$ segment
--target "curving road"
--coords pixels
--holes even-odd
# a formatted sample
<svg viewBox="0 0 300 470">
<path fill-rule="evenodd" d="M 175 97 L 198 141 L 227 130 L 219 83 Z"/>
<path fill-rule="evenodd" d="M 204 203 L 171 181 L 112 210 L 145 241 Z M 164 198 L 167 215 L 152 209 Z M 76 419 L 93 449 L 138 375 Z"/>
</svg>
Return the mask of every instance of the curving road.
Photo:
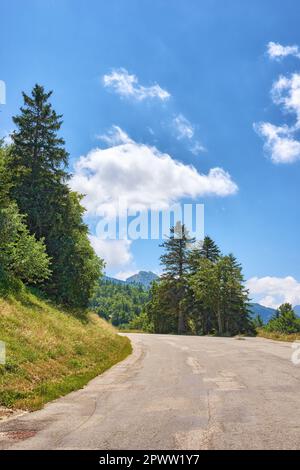
<svg viewBox="0 0 300 470">
<path fill-rule="evenodd" d="M 255 338 L 247 338 L 243 340 L 206 337 L 194 337 L 136 334 L 128 334 L 134 346 L 134 352 L 129 358 L 93 380 L 83 389 L 72 393 L 49 404 L 42 410 L 21 416 L 0 424 L 0 448 L 5 449 L 166 449 L 300 449 L 300 366 L 293 365 L 290 358 L 293 351 L 290 344 Z"/>
</svg>

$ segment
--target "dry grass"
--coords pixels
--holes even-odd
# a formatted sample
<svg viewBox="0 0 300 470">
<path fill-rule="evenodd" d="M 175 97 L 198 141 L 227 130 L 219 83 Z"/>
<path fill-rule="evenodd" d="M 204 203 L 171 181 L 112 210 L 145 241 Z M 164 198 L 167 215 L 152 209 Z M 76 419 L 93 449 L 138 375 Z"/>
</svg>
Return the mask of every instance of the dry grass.
<svg viewBox="0 0 300 470">
<path fill-rule="evenodd" d="M 295 334 L 284 334 L 277 332 L 269 332 L 261 328 L 257 329 L 257 336 L 267 338 L 265 339 L 270 339 L 279 341 L 288 342 L 300 341 L 300 335 L 299 333 Z"/>
<path fill-rule="evenodd" d="M 14 297 L 6 299 L 0 298 L 0 339 L 6 343 L 7 360 L 5 365 L 0 365 L 0 405 L 13 408 L 33 410 L 42 407 L 44 403 L 70 392 L 83 386 L 91 379 L 127 356 L 131 351 L 130 341 L 125 337 L 118 336 L 113 328 L 94 314 L 89 314 L 82 319 L 58 309 L 25 290 L 18 298 Z"/>
</svg>

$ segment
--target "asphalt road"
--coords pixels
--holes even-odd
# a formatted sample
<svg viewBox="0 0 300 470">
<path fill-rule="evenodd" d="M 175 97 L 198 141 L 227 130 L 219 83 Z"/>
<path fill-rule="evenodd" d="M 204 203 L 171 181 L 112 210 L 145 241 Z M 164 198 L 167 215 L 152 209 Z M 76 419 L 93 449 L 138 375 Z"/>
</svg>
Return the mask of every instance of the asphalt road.
<svg viewBox="0 0 300 470">
<path fill-rule="evenodd" d="M 300 449 L 300 367 L 291 362 L 292 344 L 275 342 L 258 338 L 248 338 L 244 340 L 206 337 L 188 337 L 129 334 L 134 346 L 134 353 L 124 361 L 90 382 L 84 389 L 72 393 L 49 404 L 42 410 L 0 423 L 0 448 L 5 449 L 153 449 Z"/>
</svg>

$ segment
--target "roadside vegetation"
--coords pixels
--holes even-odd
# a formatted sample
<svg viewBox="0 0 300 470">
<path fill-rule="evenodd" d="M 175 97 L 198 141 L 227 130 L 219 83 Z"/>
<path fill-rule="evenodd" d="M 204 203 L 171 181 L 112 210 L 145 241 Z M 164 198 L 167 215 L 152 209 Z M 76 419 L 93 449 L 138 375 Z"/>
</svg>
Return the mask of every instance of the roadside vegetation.
<svg viewBox="0 0 300 470">
<path fill-rule="evenodd" d="M 300 340 L 300 319 L 295 313 L 291 304 L 285 303 L 280 306 L 268 323 L 264 325 L 262 319 L 258 317 L 255 320 L 255 324 L 257 328 L 257 332 L 259 336 L 271 339 L 283 341 L 293 341 Z"/>
<path fill-rule="evenodd" d="M 98 314 L 102 318 L 108 321 L 114 326 L 123 330 L 134 328 L 135 323 L 142 313 L 145 305 L 149 298 L 149 291 L 140 284 L 123 284 L 101 278 L 95 290 L 91 300 L 90 305 L 94 312 Z"/>
</svg>

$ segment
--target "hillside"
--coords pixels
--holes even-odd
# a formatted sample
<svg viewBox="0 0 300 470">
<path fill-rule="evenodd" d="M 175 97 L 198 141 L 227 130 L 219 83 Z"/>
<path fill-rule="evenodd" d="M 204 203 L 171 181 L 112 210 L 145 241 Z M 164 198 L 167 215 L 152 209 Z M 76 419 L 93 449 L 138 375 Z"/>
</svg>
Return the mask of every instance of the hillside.
<svg viewBox="0 0 300 470">
<path fill-rule="evenodd" d="M 114 329 L 95 314 L 90 314 L 86 317 L 79 318 L 61 310 L 24 289 L 16 296 L 5 299 L 0 296 L 0 339 L 6 343 L 6 351 L 7 359 L 5 365 L 0 365 L 0 406 L 32 410 L 42 407 L 44 403 L 82 387 L 91 379 L 127 356 L 131 351 L 131 346 L 128 339 L 117 335 Z"/>
<path fill-rule="evenodd" d="M 253 303 L 251 304 L 250 305 L 250 309 L 253 317 L 255 317 L 258 315 L 260 316 L 264 323 L 267 323 L 272 317 L 275 313 L 276 311 L 275 309 L 263 306 L 257 303 Z"/>
<path fill-rule="evenodd" d="M 250 309 L 253 317 L 260 315 L 260 316 L 265 324 L 266 323 L 275 315 L 276 311 L 275 309 L 268 307 L 266 307 L 257 303 L 253 303 L 251 304 L 250 305 Z M 296 315 L 300 317 L 300 306 L 298 305 L 293 307 L 293 309 Z"/>
<path fill-rule="evenodd" d="M 110 322 L 115 326 L 118 327 L 129 324 L 132 320 L 140 315 L 146 302 L 149 300 L 149 292 L 140 284 L 121 282 L 115 282 L 115 280 L 111 278 L 106 277 L 100 280 L 99 284 L 95 290 L 93 297 L 90 304 L 92 310 L 101 317 Z"/>
</svg>

